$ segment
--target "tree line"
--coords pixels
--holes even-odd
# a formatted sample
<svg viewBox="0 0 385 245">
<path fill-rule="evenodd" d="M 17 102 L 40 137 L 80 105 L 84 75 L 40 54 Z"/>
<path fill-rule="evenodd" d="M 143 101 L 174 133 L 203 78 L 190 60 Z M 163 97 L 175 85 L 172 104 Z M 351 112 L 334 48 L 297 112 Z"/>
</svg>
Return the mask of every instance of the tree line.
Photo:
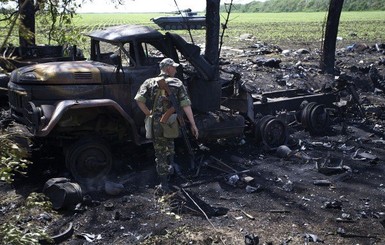
<svg viewBox="0 0 385 245">
<path fill-rule="evenodd" d="M 261 12 L 312 12 L 327 11 L 329 6 L 330 0 L 268 0 L 264 2 L 255 1 L 245 4 L 233 4 L 232 8 L 232 12 L 246 13 Z M 345 0 L 343 6 L 343 11 L 385 11 L 385 0 Z M 221 11 L 225 11 L 226 5 L 221 5 Z"/>
</svg>

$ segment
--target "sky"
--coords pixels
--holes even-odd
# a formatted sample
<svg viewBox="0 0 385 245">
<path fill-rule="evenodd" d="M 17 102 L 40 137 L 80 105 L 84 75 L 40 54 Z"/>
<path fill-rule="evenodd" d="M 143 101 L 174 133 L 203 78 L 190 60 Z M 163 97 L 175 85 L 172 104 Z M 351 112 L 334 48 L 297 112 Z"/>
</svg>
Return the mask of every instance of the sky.
<svg viewBox="0 0 385 245">
<path fill-rule="evenodd" d="M 79 13 L 102 13 L 106 12 L 110 13 L 127 12 L 172 12 L 177 11 L 178 8 L 176 7 L 175 3 L 176 1 L 180 10 L 189 8 L 193 10 L 199 12 L 205 10 L 206 4 L 206 0 L 141 0 L 122 0 L 126 4 L 115 7 L 109 0 L 103 1 L 97 0 L 93 0 L 93 3 L 88 2 L 82 4 L 82 8 L 77 11 Z M 244 4 L 253 1 L 251 0 L 233 0 L 233 4 L 238 3 Z M 221 0 L 221 4 L 230 3 L 230 0 Z"/>
</svg>

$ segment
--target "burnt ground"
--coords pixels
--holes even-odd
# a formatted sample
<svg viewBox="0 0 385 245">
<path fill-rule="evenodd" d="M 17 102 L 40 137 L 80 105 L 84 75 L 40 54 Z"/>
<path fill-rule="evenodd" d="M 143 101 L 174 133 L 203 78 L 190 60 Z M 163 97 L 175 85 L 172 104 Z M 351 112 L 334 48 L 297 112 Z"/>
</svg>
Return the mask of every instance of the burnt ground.
<svg viewBox="0 0 385 245">
<path fill-rule="evenodd" d="M 249 134 L 241 139 L 231 139 L 197 145 L 194 141 L 195 154 L 201 165 L 200 171 L 190 171 L 182 141 L 177 143 L 177 162 L 182 166 L 182 172 L 190 181 L 177 177 L 171 179 L 176 192 L 159 198 L 154 187 L 156 183 L 152 149 L 150 145 L 141 146 L 123 145 L 115 148 L 114 158 L 117 165 L 108 180 L 122 183 L 124 188 L 118 188 L 117 193 L 106 194 L 104 181 L 83 187 L 83 201 L 75 208 L 66 208 L 55 211 L 39 206 L 24 208 L 25 199 L 32 192 L 41 192 L 45 181 L 53 177 L 71 177 L 62 167 L 62 156 L 59 152 L 44 148 L 35 147 L 33 151 L 33 164 L 26 177 L 18 177 L 12 186 L 1 182 L 0 218 L 3 224 L 18 219 L 17 225 L 24 228 L 24 232 L 32 231 L 34 227 L 43 227 L 49 235 L 59 234 L 72 225 L 67 235 L 56 239 L 64 244 L 309 244 L 313 243 L 336 244 L 381 244 L 385 243 L 384 120 L 385 98 L 380 80 L 384 81 L 384 51 L 370 48 L 350 50 L 338 49 L 336 65 L 348 76 L 349 81 L 355 84 L 366 118 L 361 117 L 354 103 L 344 112 L 344 119 L 339 112 L 333 115 L 331 128 L 323 135 L 312 135 L 295 122 L 289 126 L 290 138 L 286 145 L 293 151 L 287 157 L 272 149 L 266 149 Z M 257 93 L 279 89 L 302 88 L 314 91 L 332 82 L 335 78 L 320 74 L 318 67 L 319 56 L 316 49 L 299 50 L 299 47 L 284 52 L 277 47 L 258 43 L 241 47 L 223 48 L 223 67 L 241 72 L 247 88 Z M 6 105 L 3 112 L 3 127 L 9 130 L 16 128 L 6 120 Z M 369 71 L 371 63 L 377 69 L 380 79 L 376 80 Z M 222 161 L 221 171 L 212 167 Z M 349 101 L 349 94 L 343 94 L 343 100 Z M 267 59 L 273 59 L 273 65 L 266 63 Z"/>
</svg>

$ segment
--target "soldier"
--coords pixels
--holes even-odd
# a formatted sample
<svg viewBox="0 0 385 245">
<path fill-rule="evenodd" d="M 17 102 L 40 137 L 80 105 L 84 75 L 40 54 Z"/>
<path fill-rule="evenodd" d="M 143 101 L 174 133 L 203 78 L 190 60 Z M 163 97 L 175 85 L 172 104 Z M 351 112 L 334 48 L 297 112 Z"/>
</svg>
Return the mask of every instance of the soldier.
<svg viewBox="0 0 385 245">
<path fill-rule="evenodd" d="M 162 128 L 160 124 L 160 119 L 172 105 L 166 95 L 164 90 L 159 88 L 157 81 L 164 78 L 171 91 L 176 97 L 181 107 L 185 113 L 191 125 L 191 131 L 195 138 L 198 138 L 198 130 L 196 126 L 191 107 L 191 102 L 188 96 L 186 89 L 183 84 L 179 79 L 174 77 L 177 71 L 176 68 L 180 65 L 170 58 L 166 58 L 161 61 L 159 65 L 161 72 L 159 76 L 145 80 L 139 89 L 135 97 L 136 100 L 139 107 L 147 117 L 152 116 L 152 136 L 155 153 L 156 168 L 160 181 L 160 186 L 164 192 L 170 192 L 168 178 L 173 169 L 174 157 L 175 153 L 174 148 L 174 139 L 164 137 Z M 146 102 L 153 107 L 151 110 L 146 106 Z"/>
</svg>

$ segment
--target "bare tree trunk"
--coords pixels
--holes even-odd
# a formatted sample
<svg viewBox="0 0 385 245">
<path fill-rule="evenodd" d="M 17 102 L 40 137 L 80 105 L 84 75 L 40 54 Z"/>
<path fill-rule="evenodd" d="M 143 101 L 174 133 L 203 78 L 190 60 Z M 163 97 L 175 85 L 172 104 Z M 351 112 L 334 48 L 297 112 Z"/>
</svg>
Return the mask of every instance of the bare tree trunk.
<svg viewBox="0 0 385 245">
<path fill-rule="evenodd" d="M 219 76 L 219 38 L 220 18 L 219 16 L 220 0 L 206 0 L 206 43 L 205 56 L 210 63 L 216 68 L 213 70 L 217 71 L 216 78 Z"/>
<path fill-rule="evenodd" d="M 26 47 L 30 45 L 35 45 L 35 14 L 34 1 L 32 0 L 18 0 L 18 1 L 20 7 L 19 12 L 20 14 L 21 24 L 19 28 L 19 41 L 20 47 Z"/>
<path fill-rule="evenodd" d="M 344 0 L 330 0 L 330 2 L 328 14 L 324 40 L 323 49 L 320 65 L 321 70 L 329 74 L 333 74 L 334 72 L 335 58 L 336 40 L 338 32 L 339 22 Z"/>
</svg>

